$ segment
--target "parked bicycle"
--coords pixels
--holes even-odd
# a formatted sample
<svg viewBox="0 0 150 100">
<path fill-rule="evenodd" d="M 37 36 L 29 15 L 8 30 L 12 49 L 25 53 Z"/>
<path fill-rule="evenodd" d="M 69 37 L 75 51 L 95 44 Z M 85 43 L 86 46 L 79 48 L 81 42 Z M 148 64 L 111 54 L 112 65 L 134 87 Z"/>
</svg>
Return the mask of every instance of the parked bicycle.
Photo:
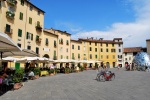
<svg viewBox="0 0 150 100">
<path fill-rule="evenodd" d="M 102 71 L 98 73 L 96 79 L 98 81 L 104 81 L 102 82 L 109 81 L 113 81 L 115 78 L 115 73 L 113 73 L 110 71 Z"/>
</svg>

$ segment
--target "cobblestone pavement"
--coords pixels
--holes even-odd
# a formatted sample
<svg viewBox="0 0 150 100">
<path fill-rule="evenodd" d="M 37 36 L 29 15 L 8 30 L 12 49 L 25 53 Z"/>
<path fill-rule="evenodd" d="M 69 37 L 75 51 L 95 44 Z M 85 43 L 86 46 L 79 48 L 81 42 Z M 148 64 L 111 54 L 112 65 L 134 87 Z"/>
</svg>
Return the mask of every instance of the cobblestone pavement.
<svg viewBox="0 0 150 100">
<path fill-rule="evenodd" d="M 122 69 L 119 70 L 115 69 L 109 69 L 116 74 L 116 79 L 112 81 L 100 82 L 96 81 L 95 79 L 96 75 L 96 71 L 94 70 L 90 70 L 77 73 L 65 74 L 58 74 L 54 76 L 50 76 L 42 77 L 36 80 L 30 80 L 27 82 L 25 82 L 23 87 L 18 90 L 13 91 L 9 91 L 0 97 L 0 100 L 150 100 L 150 72 L 129 71 L 125 71 Z"/>
</svg>

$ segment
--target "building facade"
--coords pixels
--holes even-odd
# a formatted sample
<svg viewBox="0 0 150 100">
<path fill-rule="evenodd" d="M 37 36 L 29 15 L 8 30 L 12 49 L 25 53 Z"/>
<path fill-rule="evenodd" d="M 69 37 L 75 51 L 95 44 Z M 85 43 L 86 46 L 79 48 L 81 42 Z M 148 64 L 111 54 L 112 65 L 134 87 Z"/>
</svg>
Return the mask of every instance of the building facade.
<svg viewBox="0 0 150 100">
<path fill-rule="evenodd" d="M 121 64 L 122 64 L 122 60 L 121 58 L 120 62 L 116 62 L 118 61 L 118 56 L 119 54 L 122 58 L 123 50 L 123 43 L 121 38 L 116 38 L 113 40 L 103 40 L 102 38 L 98 39 L 94 39 L 91 37 L 92 38 L 82 39 L 81 38 L 78 40 L 82 42 L 83 49 L 83 53 L 82 55 L 84 60 L 89 60 L 100 61 L 104 62 L 102 64 L 102 66 L 105 65 L 110 68 L 116 67 L 118 63 Z M 89 65 L 90 67 L 93 65 Z M 121 46 L 118 46 L 119 45 Z"/>
<path fill-rule="evenodd" d="M 127 64 L 132 64 L 132 62 L 135 56 L 138 52 L 146 52 L 145 48 L 139 47 L 131 47 L 129 48 L 124 48 L 123 55 L 124 60 L 122 61 L 124 61 L 124 65 Z M 123 65 L 123 67 L 124 67 L 124 66 Z"/>
<path fill-rule="evenodd" d="M 59 59 L 64 59 L 83 60 L 87 60 L 102 61 L 101 65 L 105 65 L 110 68 L 115 67 L 119 64 L 122 66 L 123 43 L 122 38 L 115 38 L 112 40 L 103 40 L 103 38 L 98 39 L 94 39 L 93 37 L 85 39 L 80 38 L 77 40 L 71 40 L 71 34 L 65 31 L 57 30 L 52 28 L 50 29 L 44 29 L 44 16 L 45 12 L 39 8 L 37 7 L 27 0 L 1 0 L 0 3 L 0 31 L 7 34 L 8 35 L 23 49 L 27 49 L 32 50 L 37 53 L 41 57 L 45 57 L 56 60 Z M 96 64 L 90 64 L 86 65 L 89 67 L 92 67 Z"/>
</svg>

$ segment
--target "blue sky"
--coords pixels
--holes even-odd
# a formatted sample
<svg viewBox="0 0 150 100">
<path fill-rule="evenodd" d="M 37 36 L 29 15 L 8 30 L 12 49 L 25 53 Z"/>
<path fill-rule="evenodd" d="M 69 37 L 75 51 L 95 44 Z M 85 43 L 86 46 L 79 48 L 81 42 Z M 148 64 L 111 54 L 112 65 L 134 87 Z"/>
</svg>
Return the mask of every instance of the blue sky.
<svg viewBox="0 0 150 100">
<path fill-rule="evenodd" d="M 45 14 L 44 25 L 45 28 L 51 28 L 58 29 L 64 31 L 66 31 L 71 34 L 71 38 L 74 39 L 92 37 L 99 39 L 99 38 L 103 38 L 106 40 L 111 40 L 114 38 L 123 38 L 124 43 L 124 47 L 134 47 L 139 46 L 146 47 L 146 39 L 150 39 L 150 13 L 149 15 L 150 9 L 150 0 L 43 0 L 30 0 L 30 2 L 34 4 L 38 7 L 46 12 Z"/>
</svg>

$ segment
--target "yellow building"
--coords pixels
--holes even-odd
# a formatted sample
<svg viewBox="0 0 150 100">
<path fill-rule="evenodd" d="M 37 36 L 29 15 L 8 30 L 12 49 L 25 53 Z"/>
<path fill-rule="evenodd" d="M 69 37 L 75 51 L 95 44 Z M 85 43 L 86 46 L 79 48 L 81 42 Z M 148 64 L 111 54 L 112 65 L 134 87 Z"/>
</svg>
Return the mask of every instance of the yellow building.
<svg viewBox="0 0 150 100">
<path fill-rule="evenodd" d="M 58 35 L 57 41 L 59 42 L 57 42 L 58 48 L 57 46 L 58 50 L 58 57 L 56 58 L 61 59 L 70 59 L 71 58 L 70 55 L 70 46 L 71 34 L 70 34 L 65 31 L 57 30 L 50 28 L 52 29 L 49 29 L 50 32 L 54 34 Z"/>
<path fill-rule="evenodd" d="M 44 42 L 37 38 L 39 37 L 42 38 L 43 36 L 43 32 L 42 30 L 44 26 L 44 14 L 45 12 L 34 5 L 28 1 L 26 0 L 1 0 L 0 17 L 0 23 L 1 21 L 0 27 L 0 31 L 9 35 L 18 45 L 19 46 L 23 49 L 27 49 L 35 51 L 38 53 L 40 52 L 38 51 L 42 51 L 41 44 L 42 42 Z"/>
<path fill-rule="evenodd" d="M 67 59 L 82 60 L 86 60 L 103 61 L 103 63 L 109 67 L 115 67 L 119 62 L 120 64 L 120 58 L 119 58 L 122 54 L 122 49 L 120 53 L 120 50 L 124 47 L 122 46 L 117 46 L 119 45 L 123 45 L 122 39 L 120 38 L 116 38 L 113 40 L 103 40 L 102 38 L 98 39 L 95 39 L 91 38 L 83 39 L 79 38 L 79 40 L 71 40 L 71 34 L 65 31 L 58 30 L 54 29 L 44 29 L 44 11 L 37 7 L 27 0 L 1 0 L 0 3 L 0 31 L 7 34 L 23 49 L 27 49 L 32 50 L 38 54 L 41 56 L 39 57 L 45 57 L 56 60 L 57 59 Z M 90 64 L 87 66 L 92 66 L 92 68 L 95 64 Z"/>
<path fill-rule="evenodd" d="M 85 39 L 79 38 L 79 41 L 82 41 L 82 45 L 83 49 L 82 48 L 83 52 L 82 50 L 83 54 L 82 55 L 84 60 L 92 60 L 96 61 L 100 61 L 104 62 L 100 64 L 102 65 L 106 65 L 108 67 L 113 68 L 111 67 L 116 67 L 117 65 L 118 54 L 116 53 L 118 53 L 117 46 L 119 44 L 123 44 L 123 42 L 121 41 L 117 42 L 119 41 L 115 41 L 117 38 L 113 40 L 103 40 L 102 38 L 98 39 L 94 39 L 92 38 L 94 37 Z M 91 67 L 95 66 L 91 64 L 87 66 Z M 117 39 L 120 40 L 120 38 Z M 123 51 L 122 49 L 121 52 Z"/>
<path fill-rule="evenodd" d="M 70 45 L 71 51 L 71 59 L 76 60 L 82 60 L 83 59 L 82 56 L 83 52 L 82 49 L 83 51 L 82 42 L 81 41 L 75 40 L 71 40 L 71 47 Z"/>
</svg>

